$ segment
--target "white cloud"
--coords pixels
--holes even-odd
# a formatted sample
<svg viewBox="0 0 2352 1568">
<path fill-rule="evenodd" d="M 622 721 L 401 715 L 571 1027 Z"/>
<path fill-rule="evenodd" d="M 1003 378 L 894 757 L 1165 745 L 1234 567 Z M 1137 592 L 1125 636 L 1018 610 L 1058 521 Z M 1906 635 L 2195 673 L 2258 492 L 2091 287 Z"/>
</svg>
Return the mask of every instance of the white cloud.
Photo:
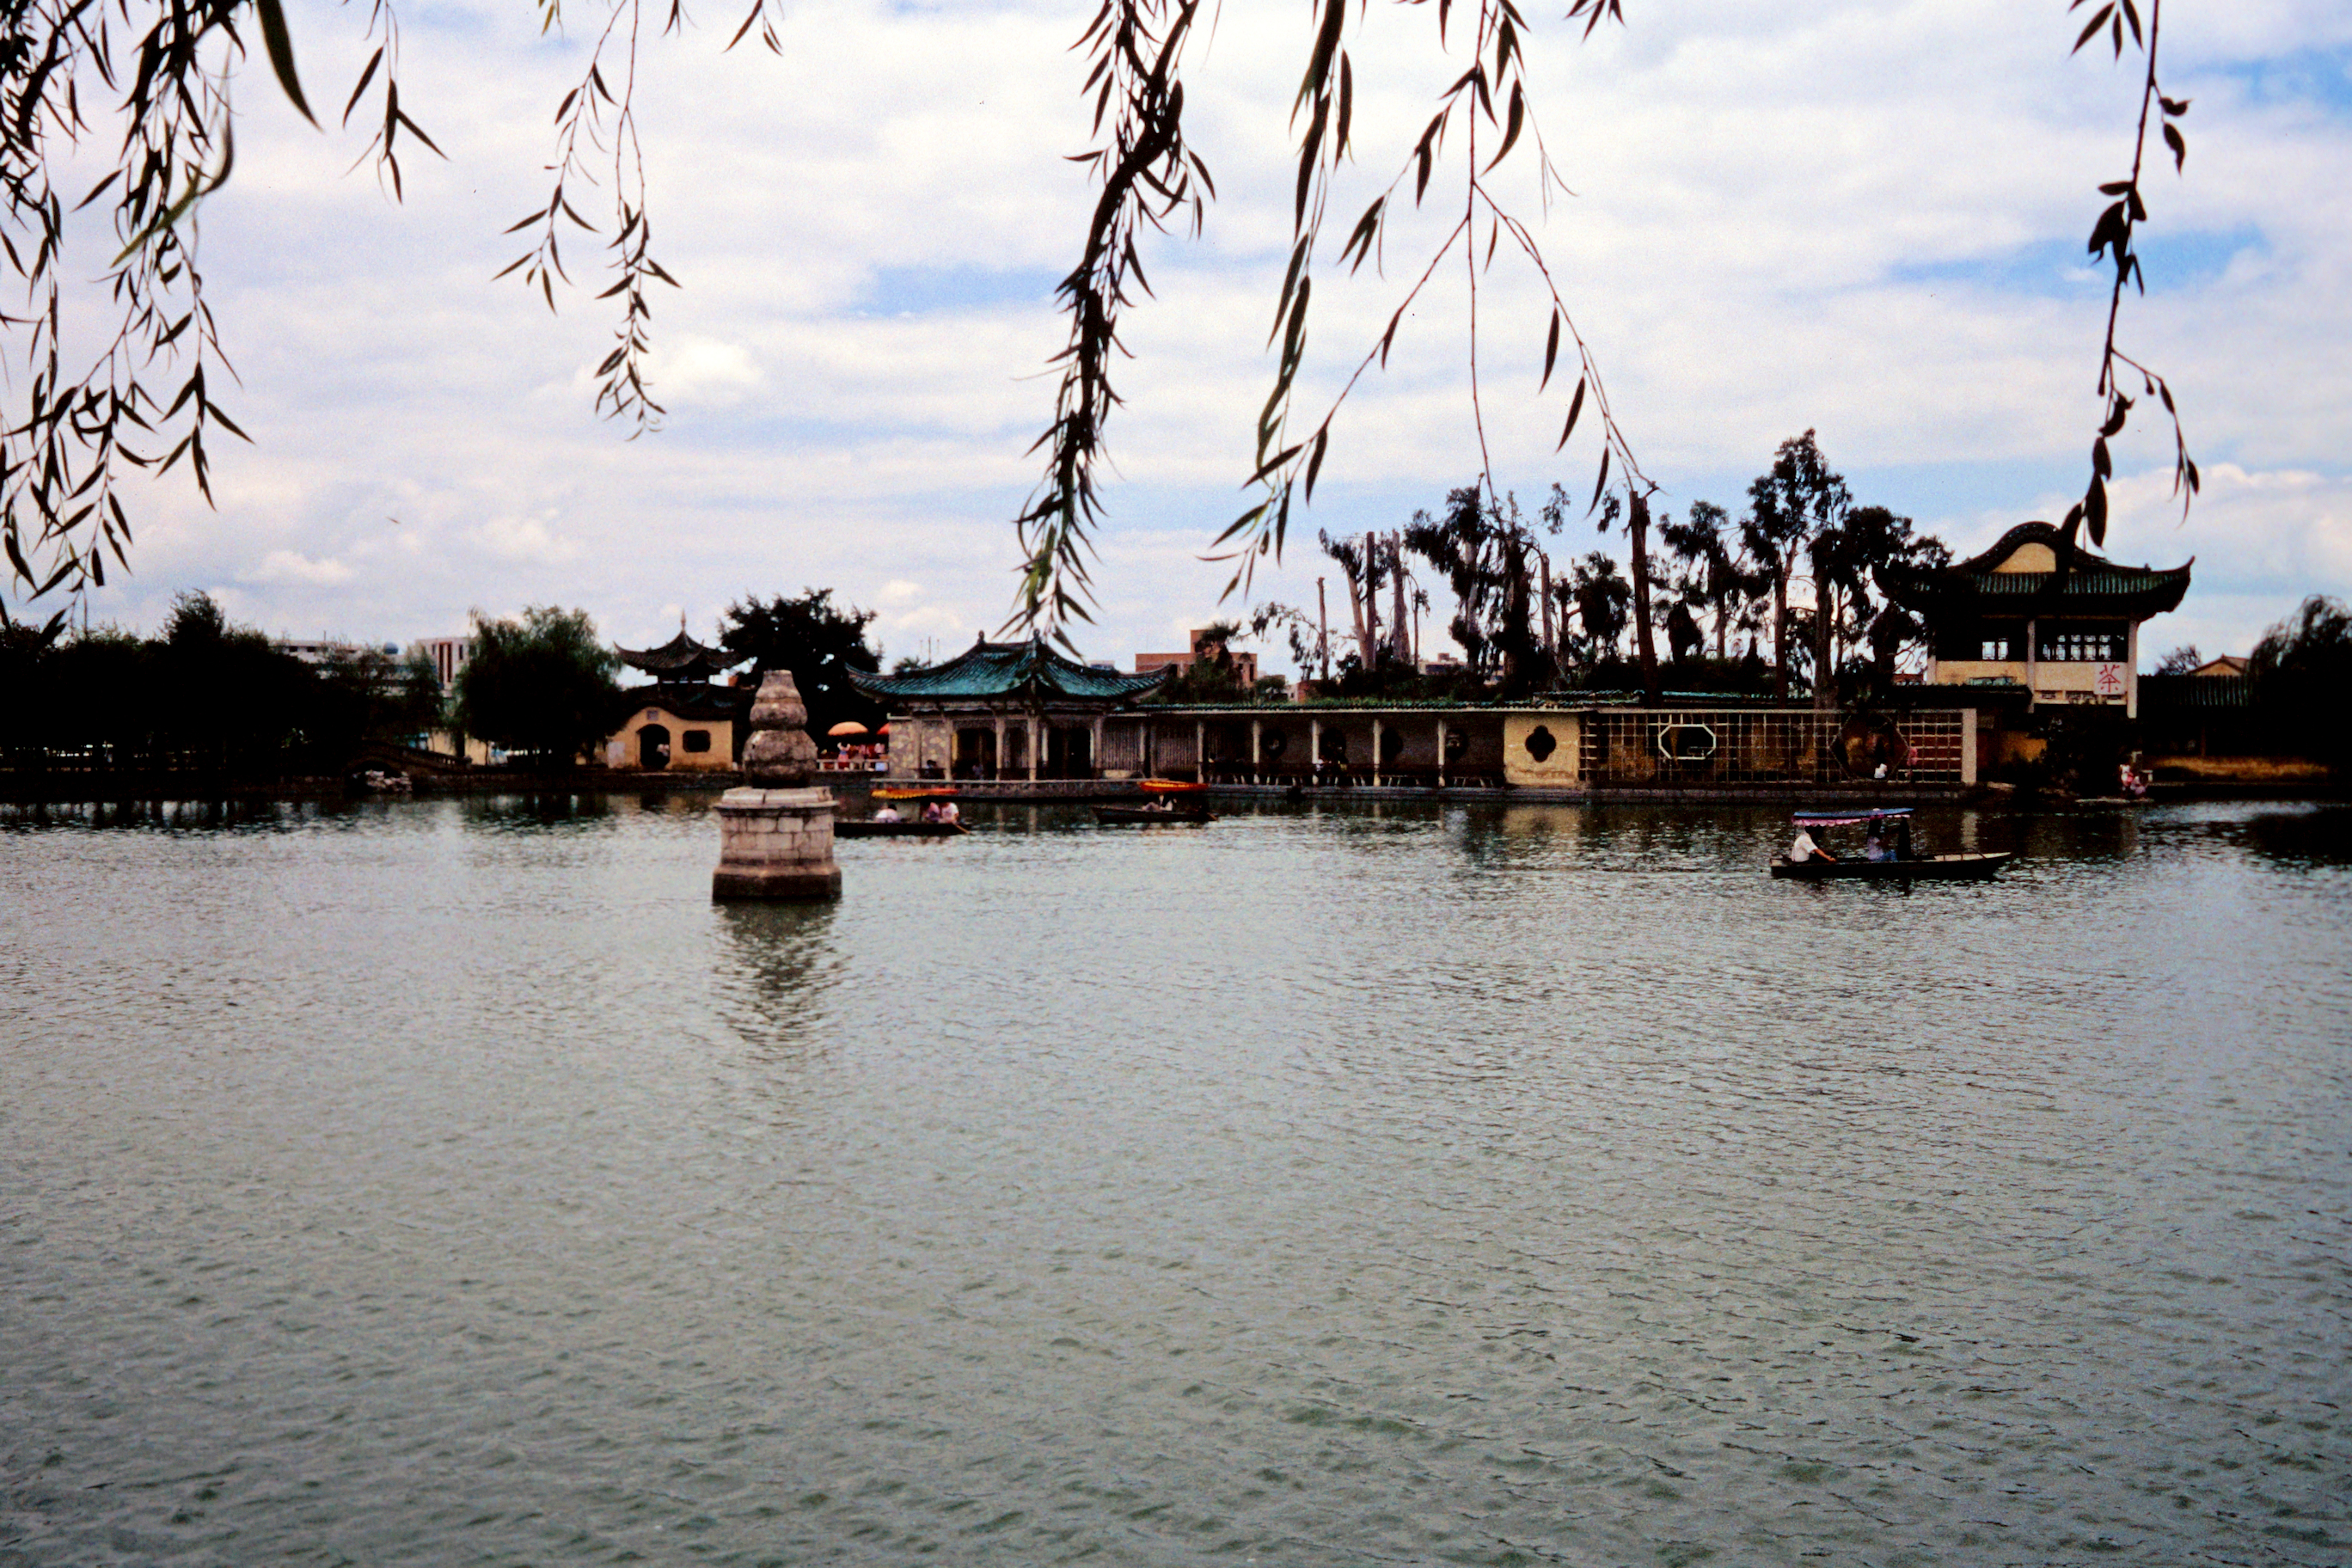
<svg viewBox="0 0 2352 1568">
<path fill-rule="evenodd" d="M 246 580 L 249 583 L 285 583 L 315 585 L 331 585 L 349 582 L 354 575 L 352 569 L 341 561 L 331 557 L 315 561 L 289 549 L 268 552 Z"/>
<path fill-rule="evenodd" d="M 472 532 L 475 542 L 490 554 L 508 561 L 549 563 L 567 563 L 579 555 L 577 545 L 553 532 L 541 519 L 504 517 L 488 521 Z"/>
</svg>

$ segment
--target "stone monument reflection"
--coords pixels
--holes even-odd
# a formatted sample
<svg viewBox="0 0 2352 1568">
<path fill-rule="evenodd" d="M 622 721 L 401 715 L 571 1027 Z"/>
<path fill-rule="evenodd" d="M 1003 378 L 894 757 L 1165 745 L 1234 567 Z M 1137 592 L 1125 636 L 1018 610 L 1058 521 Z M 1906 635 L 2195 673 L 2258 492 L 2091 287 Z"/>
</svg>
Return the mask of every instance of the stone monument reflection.
<svg viewBox="0 0 2352 1568">
<path fill-rule="evenodd" d="M 842 875 L 833 857 L 834 797 L 828 789 L 809 786 L 816 758 L 815 745 L 805 730 L 807 712 L 790 672 L 773 670 L 763 677 L 750 719 L 751 733 L 742 756 L 746 784 L 728 791 L 719 803 L 722 853 L 712 881 L 714 900 L 824 900 L 839 896 Z"/>
</svg>

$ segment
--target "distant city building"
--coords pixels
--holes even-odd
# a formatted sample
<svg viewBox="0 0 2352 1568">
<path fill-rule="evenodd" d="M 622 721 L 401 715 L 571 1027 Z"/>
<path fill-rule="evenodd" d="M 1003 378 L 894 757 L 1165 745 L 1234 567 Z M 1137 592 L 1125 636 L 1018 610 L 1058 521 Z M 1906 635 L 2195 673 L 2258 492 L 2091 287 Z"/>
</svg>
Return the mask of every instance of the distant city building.
<svg viewBox="0 0 2352 1568">
<path fill-rule="evenodd" d="M 476 640 L 469 635 L 466 636 L 423 638 L 412 645 L 412 649 L 420 650 L 431 660 L 445 693 L 453 690 L 457 675 L 470 659 Z"/>
<path fill-rule="evenodd" d="M 1194 628 L 1189 636 L 1192 646 L 1189 651 L 1171 653 L 1138 653 L 1134 658 L 1134 673 L 1148 674 L 1167 668 L 1180 675 L 1189 670 L 1196 661 L 1205 658 L 1213 661 L 1221 647 L 1232 658 L 1234 676 L 1244 689 L 1258 679 L 1258 661 L 1256 653 L 1234 649 L 1221 639 L 1211 637 L 1207 628 Z"/>
<path fill-rule="evenodd" d="M 365 645 L 333 639 L 309 640 L 279 638 L 272 640 L 272 647 L 314 667 L 322 668 L 335 663 L 355 660 L 365 655 L 378 655 L 395 659 L 401 651 L 396 644 Z"/>
</svg>

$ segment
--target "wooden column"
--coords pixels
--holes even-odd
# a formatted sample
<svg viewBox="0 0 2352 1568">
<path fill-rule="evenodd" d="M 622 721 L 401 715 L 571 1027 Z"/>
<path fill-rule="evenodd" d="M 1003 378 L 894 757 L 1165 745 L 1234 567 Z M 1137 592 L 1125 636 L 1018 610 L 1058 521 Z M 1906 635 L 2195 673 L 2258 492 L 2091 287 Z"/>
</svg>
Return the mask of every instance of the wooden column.
<svg viewBox="0 0 2352 1568">
<path fill-rule="evenodd" d="M 1099 712 L 1092 721 L 1090 735 L 1090 771 L 1094 778 L 1101 779 L 1104 770 L 1103 754 L 1106 733 L 1106 720 Z"/>
<path fill-rule="evenodd" d="M 1040 720 L 1034 714 L 1024 720 L 1027 738 L 1026 767 L 1028 781 L 1034 783 L 1038 777 L 1040 743 L 1042 739 Z"/>
<path fill-rule="evenodd" d="M 1309 752 L 1310 779 L 1318 785 L 1321 781 L 1320 765 L 1321 762 L 1320 742 L 1321 725 L 1318 718 L 1310 720 L 1310 747 Z"/>
<path fill-rule="evenodd" d="M 991 778 L 1002 777 L 1004 766 L 1006 744 L 1006 723 L 1003 714 L 1000 712 L 993 716 L 994 750 L 990 767 Z"/>
<path fill-rule="evenodd" d="M 1205 735 L 1205 721 L 1196 721 L 1195 729 L 1195 782 L 1206 783 Z"/>
<path fill-rule="evenodd" d="M 1448 728 L 1445 719 L 1440 718 L 1436 722 L 1435 735 L 1436 753 L 1436 785 L 1442 790 L 1445 785 L 1445 770 L 1447 756 Z"/>
<path fill-rule="evenodd" d="M 1261 721 L 1254 718 L 1251 722 L 1251 778 L 1254 784 L 1261 783 Z"/>
<path fill-rule="evenodd" d="M 1382 762 L 1382 742 L 1384 729 L 1382 722 L 1377 715 L 1371 719 L 1371 739 L 1370 782 L 1376 787 L 1380 784 Z"/>
</svg>

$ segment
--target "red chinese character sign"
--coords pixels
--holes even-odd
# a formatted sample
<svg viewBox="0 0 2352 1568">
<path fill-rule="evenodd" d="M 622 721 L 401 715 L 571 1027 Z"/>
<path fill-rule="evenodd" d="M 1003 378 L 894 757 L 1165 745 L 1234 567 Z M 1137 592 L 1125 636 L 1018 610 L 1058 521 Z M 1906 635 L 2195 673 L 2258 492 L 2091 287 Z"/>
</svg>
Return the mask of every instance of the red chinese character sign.
<svg viewBox="0 0 2352 1568">
<path fill-rule="evenodd" d="M 2119 664 L 2099 664 L 2095 671 L 2095 689 L 2102 700 L 2123 700 L 2126 695 L 2126 671 L 2124 666 Z"/>
</svg>

